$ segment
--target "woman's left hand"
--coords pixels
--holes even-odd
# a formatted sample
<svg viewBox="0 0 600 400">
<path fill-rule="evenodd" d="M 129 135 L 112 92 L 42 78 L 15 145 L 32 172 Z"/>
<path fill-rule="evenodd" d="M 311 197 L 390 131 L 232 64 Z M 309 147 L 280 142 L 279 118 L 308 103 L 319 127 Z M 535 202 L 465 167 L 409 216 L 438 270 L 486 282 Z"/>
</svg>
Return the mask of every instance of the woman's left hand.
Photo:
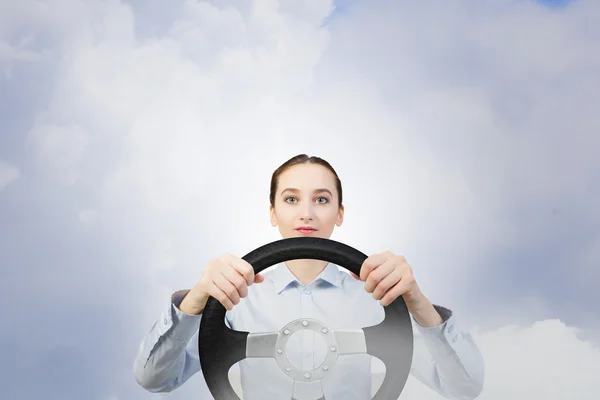
<svg viewBox="0 0 600 400">
<path fill-rule="evenodd" d="M 386 306 L 393 302 L 397 297 L 402 296 L 407 304 L 413 304 L 418 302 L 424 298 L 416 281 L 411 267 L 403 256 L 396 255 L 389 251 L 383 253 L 372 255 L 365 260 L 361 267 L 359 279 L 365 282 L 365 289 L 368 293 L 372 293 L 375 300 L 379 300 L 382 306 Z"/>
</svg>

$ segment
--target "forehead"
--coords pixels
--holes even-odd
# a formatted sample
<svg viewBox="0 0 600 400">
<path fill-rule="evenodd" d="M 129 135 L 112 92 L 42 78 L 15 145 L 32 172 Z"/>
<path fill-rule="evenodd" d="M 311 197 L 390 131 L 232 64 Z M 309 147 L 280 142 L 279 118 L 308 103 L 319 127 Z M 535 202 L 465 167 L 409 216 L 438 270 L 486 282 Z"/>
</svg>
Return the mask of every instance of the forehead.
<svg viewBox="0 0 600 400">
<path fill-rule="evenodd" d="M 332 172 L 322 165 L 316 164 L 300 164 L 289 168 L 280 175 L 279 180 L 279 190 L 281 191 L 291 187 L 301 190 L 312 190 L 315 188 L 326 188 L 332 191 L 335 189 L 335 178 Z"/>
</svg>

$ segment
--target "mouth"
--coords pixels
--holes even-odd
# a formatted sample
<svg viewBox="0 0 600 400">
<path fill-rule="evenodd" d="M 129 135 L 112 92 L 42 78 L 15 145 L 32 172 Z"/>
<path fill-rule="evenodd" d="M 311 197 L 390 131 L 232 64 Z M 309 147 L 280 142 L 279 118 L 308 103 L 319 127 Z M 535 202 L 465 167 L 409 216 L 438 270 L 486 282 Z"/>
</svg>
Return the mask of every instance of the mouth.
<svg viewBox="0 0 600 400">
<path fill-rule="evenodd" d="M 297 231 L 305 235 L 307 235 L 317 231 L 317 230 L 311 227 L 305 226 L 301 226 L 303 227 L 296 228 L 296 232 Z"/>
</svg>

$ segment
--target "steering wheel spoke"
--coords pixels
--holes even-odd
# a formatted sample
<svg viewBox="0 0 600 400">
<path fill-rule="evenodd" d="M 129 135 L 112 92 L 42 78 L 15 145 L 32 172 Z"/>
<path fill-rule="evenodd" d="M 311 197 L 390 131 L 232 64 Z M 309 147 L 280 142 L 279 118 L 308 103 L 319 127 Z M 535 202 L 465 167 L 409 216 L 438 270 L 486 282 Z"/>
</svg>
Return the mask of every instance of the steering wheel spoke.
<svg viewBox="0 0 600 400">
<path fill-rule="evenodd" d="M 366 340 L 364 332 L 361 328 L 357 330 L 337 330 L 333 332 L 337 345 L 337 349 L 338 355 L 367 354 L 367 349 Z"/>
<path fill-rule="evenodd" d="M 275 358 L 278 354 L 282 354 L 283 349 L 277 347 L 277 343 L 279 336 L 279 332 L 269 332 L 267 333 L 249 333 L 247 337 L 246 350 L 246 358 Z"/>
</svg>

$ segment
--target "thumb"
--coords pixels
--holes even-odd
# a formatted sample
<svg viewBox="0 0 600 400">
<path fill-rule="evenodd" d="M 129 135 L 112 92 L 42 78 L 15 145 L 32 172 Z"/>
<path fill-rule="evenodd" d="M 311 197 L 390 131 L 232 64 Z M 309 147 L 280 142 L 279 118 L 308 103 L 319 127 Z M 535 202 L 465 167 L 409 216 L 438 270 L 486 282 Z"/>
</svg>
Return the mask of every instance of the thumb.
<svg viewBox="0 0 600 400">
<path fill-rule="evenodd" d="M 349 271 L 350 273 L 355 279 L 360 280 L 360 277 L 354 273 L 350 271 Z"/>
<path fill-rule="evenodd" d="M 256 274 L 254 278 L 254 283 L 260 283 L 264 281 L 264 276 L 260 274 Z"/>
</svg>

